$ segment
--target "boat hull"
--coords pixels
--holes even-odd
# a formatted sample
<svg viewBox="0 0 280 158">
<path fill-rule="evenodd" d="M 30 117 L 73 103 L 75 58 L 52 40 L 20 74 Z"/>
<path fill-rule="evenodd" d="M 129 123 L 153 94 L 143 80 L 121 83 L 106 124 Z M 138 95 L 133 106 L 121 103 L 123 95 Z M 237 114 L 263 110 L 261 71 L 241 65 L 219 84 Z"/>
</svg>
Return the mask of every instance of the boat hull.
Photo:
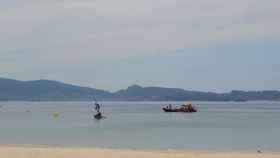
<svg viewBox="0 0 280 158">
<path fill-rule="evenodd" d="M 95 115 L 94 114 L 94 118 L 98 120 L 107 118 L 100 113 L 99 113 Z"/>
<path fill-rule="evenodd" d="M 162 108 L 164 112 L 178 112 L 189 113 L 193 113 L 198 111 L 196 109 L 192 109 L 190 110 L 182 108 L 174 109 Z"/>
</svg>

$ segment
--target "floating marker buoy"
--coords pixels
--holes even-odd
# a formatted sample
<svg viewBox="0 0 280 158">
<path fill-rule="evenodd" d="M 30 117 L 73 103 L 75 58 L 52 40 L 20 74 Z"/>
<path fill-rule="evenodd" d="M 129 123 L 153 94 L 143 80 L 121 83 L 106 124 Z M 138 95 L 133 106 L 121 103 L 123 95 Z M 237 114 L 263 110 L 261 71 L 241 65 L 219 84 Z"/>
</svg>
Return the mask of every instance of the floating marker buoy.
<svg viewBox="0 0 280 158">
<path fill-rule="evenodd" d="M 59 118 L 60 114 L 57 112 L 55 112 L 52 114 L 53 118 Z"/>
</svg>

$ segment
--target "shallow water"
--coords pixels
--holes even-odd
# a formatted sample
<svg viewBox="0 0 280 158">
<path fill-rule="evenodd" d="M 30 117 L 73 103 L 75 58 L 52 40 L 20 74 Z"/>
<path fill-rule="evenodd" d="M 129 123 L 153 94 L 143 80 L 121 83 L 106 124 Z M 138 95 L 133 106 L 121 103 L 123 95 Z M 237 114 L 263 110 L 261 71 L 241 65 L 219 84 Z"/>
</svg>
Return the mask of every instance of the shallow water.
<svg viewBox="0 0 280 158">
<path fill-rule="evenodd" d="M 225 150 L 254 150 L 256 149 L 280 151 L 280 102 L 242 102 L 238 103 L 232 102 L 193 102 L 197 107 L 200 112 L 191 114 L 181 113 L 162 113 L 161 106 L 167 103 L 159 102 L 102 102 L 102 109 L 107 118 L 99 121 L 94 120 L 91 111 L 92 106 L 90 102 L 0 102 L 3 107 L 0 110 L 0 144 L 37 144 L 76 145 L 123 148 L 187 148 L 202 149 Z M 55 112 L 61 115 L 57 118 L 52 117 Z M 171 103 L 182 104 L 179 102 L 173 102 Z"/>
</svg>

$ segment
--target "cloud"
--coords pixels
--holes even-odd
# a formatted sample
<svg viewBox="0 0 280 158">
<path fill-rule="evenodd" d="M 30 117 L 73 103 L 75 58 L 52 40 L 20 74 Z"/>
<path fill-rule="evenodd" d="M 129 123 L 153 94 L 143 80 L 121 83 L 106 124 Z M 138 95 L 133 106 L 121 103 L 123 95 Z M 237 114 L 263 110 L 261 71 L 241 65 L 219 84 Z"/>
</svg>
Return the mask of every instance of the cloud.
<svg viewBox="0 0 280 158">
<path fill-rule="evenodd" d="M 38 53 L 47 60 L 64 60 L 66 55 L 68 60 L 93 60 L 101 58 L 114 58 L 150 54 L 170 51 L 182 48 L 197 47 L 201 47 L 223 43 L 227 43 L 245 40 L 275 36 L 278 38 L 280 33 L 279 29 L 280 23 L 278 19 L 280 15 L 280 2 L 275 0 L 262 1 L 252 0 L 244 0 L 230 1 L 214 0 L 210 1 L 200 0 L 175 0 L 173 1 L 161 0 L 150 1 L 146 0 L 137 1 L 123 0 L 116 1 L 112 0 L 62 0 L 36 1 L 30 0 L 24 3 L 18 0 L 14 0 L 7 2 L 1 0 L 0 3 L 6 3 L 6 5 L 2 5 L 0 16 L 1 24 L 0 34 L 1 52 L 19 51 L 28 49 L 33 50 L 29 53 Z"/>
<path fill-rule="evenodd" d="M 138 1 L 124 0 L 30 0 L 23 1 L 19 0 L 0 0 L 0 67 L 2 74 L 12 74 L 17 77 L 32 78 L 26 76 L 39 76 L 62 79 L 74 77 L 72 71 L 83 71 L 85 67 L 90 67 L 93 74 L 99 73 L 97 66 L 103 62 L 110 66 L 110 62 L 123 61 L 123 59 L 162 55 L 182 50 L 191 50 L 180 52 L 186 54 L 198 53 L 203 54 L 210 54 L 214 51 L 190 51 L 193 49 L 200 48 L 217 47 L 221 45 L 236 45 L 246 42 L 268 39 L 280 40 L 280 0 L 261 1 L 257 0 L 237 0 L 233 1 L 215 0 L 142 0 Z"/>
</svg>

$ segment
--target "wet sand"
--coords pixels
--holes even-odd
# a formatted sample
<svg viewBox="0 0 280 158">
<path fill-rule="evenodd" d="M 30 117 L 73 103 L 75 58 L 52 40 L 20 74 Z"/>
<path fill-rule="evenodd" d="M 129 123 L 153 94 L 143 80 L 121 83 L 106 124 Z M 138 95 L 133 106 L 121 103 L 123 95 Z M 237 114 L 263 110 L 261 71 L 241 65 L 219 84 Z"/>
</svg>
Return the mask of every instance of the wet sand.
<svg viewBox="0 0 280 158">
<path fill-rule="evenodd" d="M 230 152 L 226 152 L 191 150 L 153 150 L 115 149 L 106 148 L 84 147 L 66 147 L 60 146 L 38 145 L 0 145 L 0 157 L 7 158 L 280 158 L 280 153 L 274 153 L 270 152 L 266 153 L 257 153 L 257 151 L 253 152 L 240 152 L 234 151 Z"/>
</svg>

